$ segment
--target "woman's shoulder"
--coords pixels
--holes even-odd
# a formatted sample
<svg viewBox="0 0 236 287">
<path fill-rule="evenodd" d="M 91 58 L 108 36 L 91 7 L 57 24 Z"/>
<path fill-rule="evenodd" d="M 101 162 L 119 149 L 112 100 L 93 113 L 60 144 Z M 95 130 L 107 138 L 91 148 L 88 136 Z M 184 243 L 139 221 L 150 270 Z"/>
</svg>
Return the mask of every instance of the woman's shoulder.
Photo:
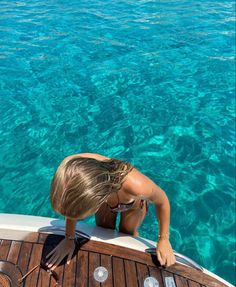
<svg viewBox="0 0 236 287">
<path fill-rule="evenodd" d="M 133 196 L 137 196 L 139 197 L 146 198 L 150 191 L 153 186 L 154 182 L 148 177 L 140 171 L 135 167 L 133 167 L 133 168 L 128 174 L 124 183 L 123 187 L 126 193 Z"/>
</svg>

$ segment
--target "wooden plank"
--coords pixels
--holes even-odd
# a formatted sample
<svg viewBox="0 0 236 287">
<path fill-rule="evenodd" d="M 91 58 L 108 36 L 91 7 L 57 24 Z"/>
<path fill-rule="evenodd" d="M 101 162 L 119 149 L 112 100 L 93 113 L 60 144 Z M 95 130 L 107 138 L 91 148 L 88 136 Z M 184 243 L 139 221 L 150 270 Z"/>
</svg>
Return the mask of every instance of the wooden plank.
<svg viewBox="0 0 236 287">
<path fill-rule="evenodd" d="M 87 286 L 92 287 L 100 287 L 100 282 L 97 282 L 94 278 L 94 270 L 98 267 L 100 266 L 100 255 L 99 253 L 89 252 L 89 285 Z"/>
<path fill-rule="evenodd" d="M 1 240 L 0 251 L 0 259 L 2 260 L 6 260 L 8 255 L 9 249 L 10 251 L 11 243 L 13 241 L 9 240 Z"/>
<path fill-rule="evenodd" d="M 32 251 L 28 268 L 28 271 L 32 269 L 35 266 L 40 263 L 41 255 L 42 255 L 43 245 L 41 244 L 34 244 L 32 250 Z M 39 267 L 29 275 L 26 278 L 24 287 L 28 287 L 37 286 L 38 279 L 39 275 Z"/>
<path fill-rule="evenodd" d="M 113 281 L 112 274 L 112 256 L 101 254 L 101 266 L 103 266 L 107 269 L 108 273 L 108 277 L 105 282 L 101 283 L 101 287 L 108 287 L 112 286 L 112 279 Z"/>
<path fill-rule="evenodd" d="M 114 287 L 118 287 L 122 286 L 123 287 L 127 286 L 125 281 L 124 264 L 123 259 L 115 257 L 112 257 L 112 261 L 113 277 L 113 285 Z"/>
<path fill-rule="evenodd" d="M 16 264 L 17 262 L 18 257 L 20 252 L 21 246 L 22 243 L 17 241 L 12 241 L 8 255 L 7 259 L 8 261 L 13 263 Z"/>
<path fill-rule="evenodd" d="M 37 286 L 46 286 L 44 287 L 48 286 L 46 287 L 50 286 L 50 278 L 51 280 L 49 272 L 45 271 L 44 269 L 40 268 L 39 271 L 38 283 Z"/>
<path fill-rule="evenodd" d="M 112 254 L 115 257 L 131 260 L 146 264 L 147 262 L 151 265 L 153 265 L 153 262 L 151 258 L 151 255 L 143 252 L 124 247 L 106 243 L 94 241 L 90 240 L 82 245 L 80 248 L 82 250 L 96 252 L 98 253 L 102 251 L 103 254 L 110 255 Z"/>
<path fill-rule="evenodd" d="M 32 247 L 32 243 L 24 242 L 23 241 L 21 247 L 20 252 L 18 258 L 17 264 L 22 272 L 23 274 L 23 275 L 27 272 L 27 268 L 29 263 Z"/>
<path fill-rule="evenodd" d="M 190 280 L 188 280 L 188 283 L 189 287 L 200 287 L 202 286 L 198 283 Z"/>
<path fill-rule="evenodd" d="M 39 233 L 35 232 L 32 232 L 28 233 L 28 234 L 24 236 L 24 240 L 25 242 L 36 243 L 38 242 Z"/>
<path fill-rule="evenodd" d="M 133 261 L 128 260 L 124 260 L 124 267 L 125 271 L 126 281 L 127 286 L 138 287 L 138 281 L 137 277 L 136 270 L 135 262 Z"/>
<path fill-rule="evenodd" d="M 144 285 L 144 281 L 148 276 L 149 278 L 149 271 L 148 266 L 144 264 L 136 263 L 136 267 L 138 280 L 139 287 L 143 287 Z"/>
<path fill-rule="evenodd" d="M 176 284 L 177 287 L 188 287 L 187 279 L 183 277 L 178 275 L 174 275 L 175 280 Z"/>
<path fill-rule="evenodd" d="M 64 269 L 65 274 L 64 275 L 63 286 L 68 287 L 72 287 L 76 286 L 75 284 L 76 268 L 76 256 L 74 256 L 71 261 L 69 265 L 66 262 L 65 267 L 65 271 Z"/>
<path fill-rule="evenodd" d="M 154 277 L 158 282 L 160 287 L 165 287 L 164 282 L 163 284 L 163 279 L 161 274 L 161 270 L 159 268 L 150 266 L 147 268 L 149 268 L 149 272 L 150 276 Z"/>
<path fill-rule="evenodd" d="M 78 287 L 87 287 L 88 285 L 88 278 L 89 280 L 88 271 L 88 252 L 86 251 L 79 250 L 79 251 L 76 257 L 77 257 L 76 272 L 76 282 L 75 286 Z"/>
<path fill-rule="evenodd" d="M 187 266 L 177 263 L 165 269 L 177 275 L 179 275 L 186 278 L 194 281 L 199 282 L 199 284 L 205 285 L 209 287 L 228 287 L 227 285 L 220 281 L 207 274 L 203 273 L 203 272 Z"/>
</svg>

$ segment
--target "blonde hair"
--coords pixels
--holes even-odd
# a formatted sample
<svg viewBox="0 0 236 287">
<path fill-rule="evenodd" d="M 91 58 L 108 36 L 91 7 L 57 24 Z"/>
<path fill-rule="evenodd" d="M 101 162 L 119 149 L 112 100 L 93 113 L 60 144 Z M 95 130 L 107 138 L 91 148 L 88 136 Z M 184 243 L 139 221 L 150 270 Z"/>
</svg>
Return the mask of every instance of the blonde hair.
<svg viewBox="0 0 236 287">
<path fill-rule="evenodd" d="M 71 156 L 64 159 L 59 166 L 52 179 L 50 195 L 51 204 L 55 211 L 66 217 L 73 218 L 80 218 L 87 214 L 95 213 L 106 199 L 112 192 L 118 192 L 122 185 L 125 179 L 125 176 L 134 168 L 131 164 L 125 161 L 119 160 L 113 158 L 101 161 L 91 158 L 76 156 Z"/>
</svg>

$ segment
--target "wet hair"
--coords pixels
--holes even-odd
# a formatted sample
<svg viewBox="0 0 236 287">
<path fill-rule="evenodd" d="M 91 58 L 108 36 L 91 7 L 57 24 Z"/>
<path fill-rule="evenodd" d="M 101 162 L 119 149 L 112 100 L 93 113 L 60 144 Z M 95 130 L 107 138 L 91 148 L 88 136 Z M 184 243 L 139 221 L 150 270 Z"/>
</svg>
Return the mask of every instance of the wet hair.
<svg viewBox="0 0 236 287">
<path fill-rule="evenodd" d="M 83 157 L 78 156 L 74 156 L 66 157 L 60 164 L 54 175 L 51 183 L 50 198 L 53 209 L 58 213 L 69 218 L 82 218 L 86 215 L 90 215 L 96 212 L 109 195 L 114 192 L 118 192 L 125 180 L 126 175 L 133 169 L 133 166 L 128 162 L 112 158 L 101 161 L 93 158 Z"/>
</svg>

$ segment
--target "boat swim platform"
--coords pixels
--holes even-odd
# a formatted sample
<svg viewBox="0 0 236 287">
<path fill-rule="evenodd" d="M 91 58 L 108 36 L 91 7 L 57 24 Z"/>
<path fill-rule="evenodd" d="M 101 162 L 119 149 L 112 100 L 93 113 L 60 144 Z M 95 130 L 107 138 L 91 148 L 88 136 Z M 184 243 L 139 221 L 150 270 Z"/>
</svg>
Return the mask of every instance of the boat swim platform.
<svg viewBox="0 0 236 287">
<path fill-rule="evenodd" d="M 189 258 L 189 261 L 179 253 L 175 253 L 177 261 L 174 265 L 165 268 L 159 265 L 155 252 L 155 242 L 141 237 L 135 237 L 112 230 L 79 222 L 76 227 L 77 242 L 75 251 L 69 265 L 63 260 L 59 266 L 52 272 L 45 267 L 46 256 L 64 237 L 64 221 L 51 218 L 6 214 L 0 214 L 0 287 L 76 287 L 160 287 L 219 287 L 234 286 L 216 275 L 203 268 Z M 29 272 L 34 267 L 34 271 L 24 278 L 23 276 Z"/>
</svg>

